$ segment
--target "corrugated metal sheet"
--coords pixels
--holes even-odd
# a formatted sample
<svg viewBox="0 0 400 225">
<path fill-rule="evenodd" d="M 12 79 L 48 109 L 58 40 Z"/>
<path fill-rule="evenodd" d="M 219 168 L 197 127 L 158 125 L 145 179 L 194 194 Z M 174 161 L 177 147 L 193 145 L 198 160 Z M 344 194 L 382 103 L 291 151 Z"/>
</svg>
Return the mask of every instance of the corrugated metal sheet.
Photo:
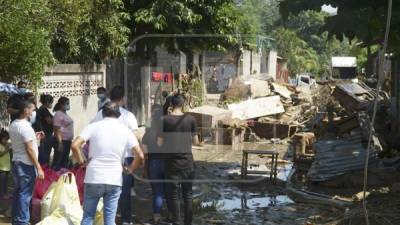
<svg viewBox="0 0 400 225">
<path fill-rule="evenodd" d="M 314 145 L 315 153 L 315 159 L 308 173 L 308 176 L 311 181 L 325 181 L 333 178 L 339 175 L 345 174 L 352 171 L 363 169 L 365 161 L 366 147 L 362 142 L 362 136 L 360 135 L 345 139 L 318 140 Z M 369 157 L 370 159 L 369 163 L 374 163 L 377 158 L 377 151 L 371 148 Z"/>
</svg>

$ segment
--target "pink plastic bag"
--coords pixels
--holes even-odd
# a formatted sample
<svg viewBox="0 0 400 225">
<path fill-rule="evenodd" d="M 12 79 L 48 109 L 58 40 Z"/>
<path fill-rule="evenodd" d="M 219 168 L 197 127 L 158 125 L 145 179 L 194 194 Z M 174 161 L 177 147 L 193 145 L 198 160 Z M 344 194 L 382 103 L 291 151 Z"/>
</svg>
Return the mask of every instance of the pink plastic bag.
<svg viewBox="0 0 400 225">
<path fill-rule="evenodd" d="M 42 167 L 43 170 L 45 175 L 45 179 L 43 180 L 41 180 L 37 179 L 35 185 L 34 189 L 33 198 L 42 199 L 44 195 L 47 191 L 50 185 L 54 182 L 58 180 L 59 176 L 56 171 L 53 170 L 46 166 Z"/>
<path fill-rule="evenodd" d="M 84 198 L 84 183 L 86 168 L 82 167 L 78 167 L 80 168 L 75 168 L 70 171 L 75 175 L 77 187 L 78 187 L 78 191 L 81 203 L 82 205 Z"/>
<path fill-rule="evenodd" d="M 31 217 L 32 219 L 35 223 L 40 221 L 41 219 L 41 199 L 37 198 L 32 198 L 31 207 Z"/>
</svg>

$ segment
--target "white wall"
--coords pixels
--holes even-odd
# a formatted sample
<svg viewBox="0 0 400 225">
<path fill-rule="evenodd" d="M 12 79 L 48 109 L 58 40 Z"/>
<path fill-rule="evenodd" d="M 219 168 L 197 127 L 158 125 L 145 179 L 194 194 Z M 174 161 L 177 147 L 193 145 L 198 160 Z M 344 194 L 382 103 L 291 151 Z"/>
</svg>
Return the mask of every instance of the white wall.
<svg viewBox="0 0 400 225">
<path fill-rule="evenodd" d="M 67 112 L 74 121 L 74 128 L 75 136 L 79 134 L 84 127 L 93 119 L 97 111 L 97 100 L 96 89 L 101 86 L 106 86 L 105 81 L 105 65 L 96 65 L 89 67 L 85 67 L 75 64 L 60 64 L 46 69 L 46 74 L 43 78 L 43 82 L 38 89 L 38 96 L 43 93 L 51 94 L 54 98 L 54 106 L 60 96 L 64 96 L 70 99 L 71 110 Z"/>
<path fill-rule="evenodd" d="M 269 76 L 276 80 L 277 66 L 277 52 L 275 50 L 271 50 L 269 53 L 268 62 L 268 72 Z"/>
</svg>

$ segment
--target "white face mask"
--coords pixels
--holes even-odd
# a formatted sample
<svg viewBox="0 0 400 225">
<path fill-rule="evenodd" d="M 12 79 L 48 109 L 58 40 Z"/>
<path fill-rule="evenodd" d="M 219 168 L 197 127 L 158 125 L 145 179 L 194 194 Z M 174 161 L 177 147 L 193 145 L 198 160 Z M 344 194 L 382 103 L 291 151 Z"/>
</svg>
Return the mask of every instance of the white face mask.
<svg viewBox="0 0 400 225">
<path fill-rule="evenodd" d="M 33 124 L 36 122 L 36 111 L 33 111 L 29 119 L 29 121 L 32 125 Z"/>
</svg>

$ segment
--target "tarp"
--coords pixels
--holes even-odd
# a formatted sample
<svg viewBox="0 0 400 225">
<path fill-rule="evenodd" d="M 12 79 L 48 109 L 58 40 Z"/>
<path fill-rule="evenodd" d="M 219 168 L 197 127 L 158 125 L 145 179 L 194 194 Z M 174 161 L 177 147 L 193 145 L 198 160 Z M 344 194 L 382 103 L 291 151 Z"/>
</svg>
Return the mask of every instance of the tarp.
<svg viewBox="0 0 400 225">
<path fill-rule="evenodd" d="M 1 82 L 0 83 L 0 93 L 2 93 L 10 95 L 14 94 L 18 94 L 19 92 L 18 88 L 14 85 Z"/>
<path fill-rule="evenodd" d="M 8 95 L 17 94 L 26 94 L 24 93 L 32 92 L 32 90 L 26 89 L 18 89 L 15 85 L 11 84 L 7 84 L 7 83 L 0 82 L 0 93 L 3 93 Z"/>
</svg>

